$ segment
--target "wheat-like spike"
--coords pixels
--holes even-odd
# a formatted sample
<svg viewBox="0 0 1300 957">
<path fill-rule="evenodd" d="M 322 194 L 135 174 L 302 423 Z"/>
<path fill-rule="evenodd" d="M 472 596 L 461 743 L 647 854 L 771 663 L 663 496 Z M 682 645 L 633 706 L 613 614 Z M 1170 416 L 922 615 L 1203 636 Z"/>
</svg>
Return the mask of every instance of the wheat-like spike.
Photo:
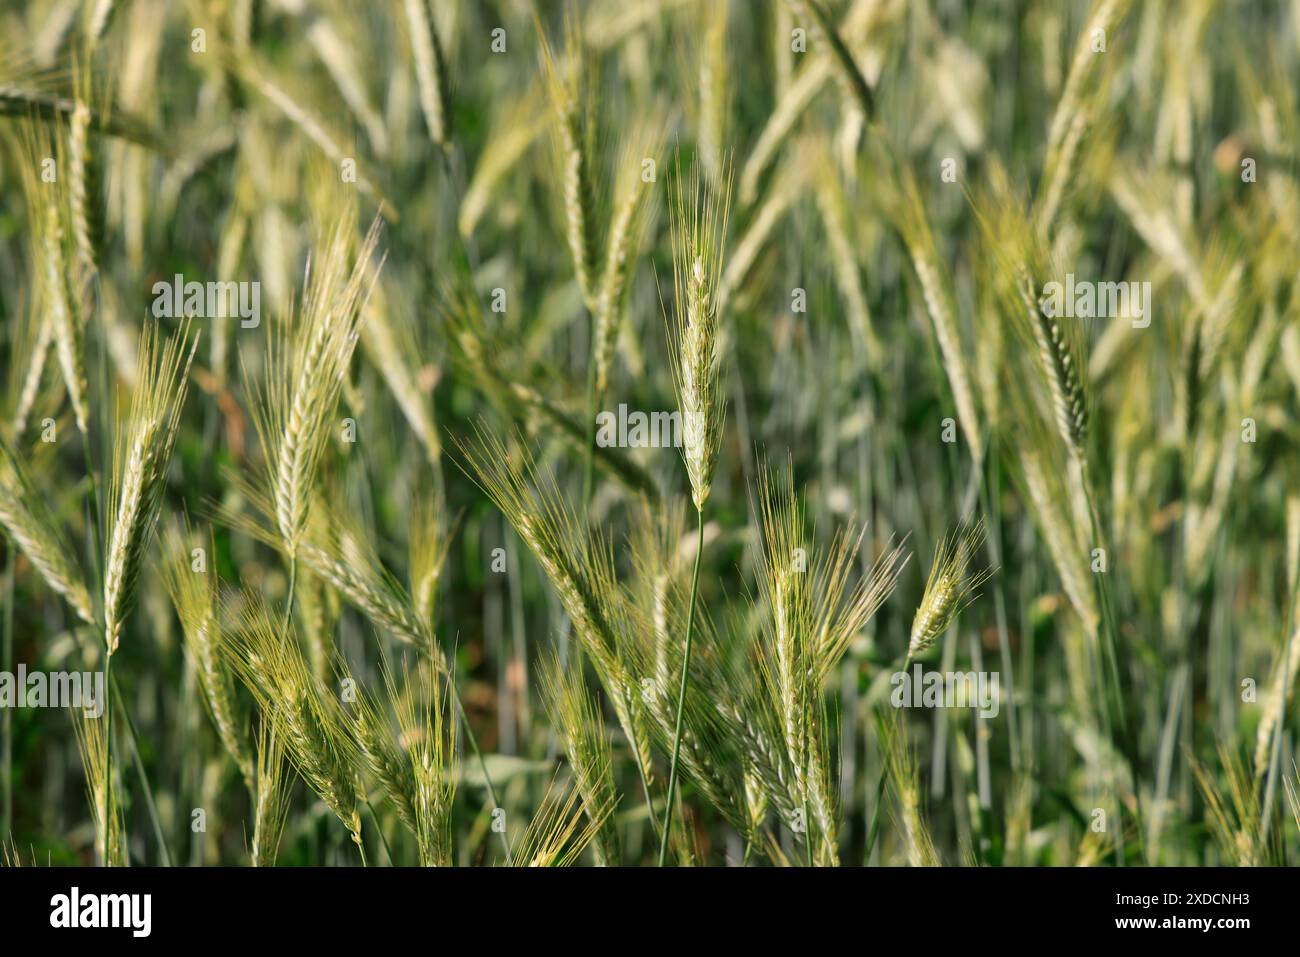
<svg viewBox="0 0 1300 957">
<path fill-rule="evenodd" d="M 541 94 L 532 91 L 517 100 L 514 106 L 496 122 L 483 147 L 461 204 L 457 222 L 458 231 L 463 238 L 470 238 L 487 208 L 495 188 L 526 152 L 548 125 L 547 111 L 540 106 Z"/>
<path fill-rule="evenodd" d="M 827 42 L 838 77 L 850 96 L 869 121 L 875 114 L 875 101 L 873 91 L 859 68 L 848 47 L 824 6 L 817 0 L 789 0 L 791 7 L 799 16 L 807 17 L 809 11 Z"/>
<path fill-rule="evenodd" d="M 785 795 L 773 795 L 782 805 L 800 810 L 807 801 L 821 837 L 817 853 L 823 863 L 837 864 L 835 804 L 830 785 L 827 729 L 824 724 L 820 693 L 824 679 L 836 666 L 847 647 L 891 592 L 904 563 L 901 546 L 886 552 L 852 590 L 847 587 L 863 535 L 837 534 L 829 551 L 810 555 L 805 509 L 794 488 L 790 465 L 780 483 L 766 462 L 759 473 L 757 513 L 760 519 L 760 590 L 769 615 L 759 660 L 760 675 L 770 694 L 791 775 Z M 748 755 L 756 767 L 768 762 L 762 748 Z"/>
<path fill-rule="evenodd" d="M 1036 213 L 1038 224 L 1045 232 L 1053 225 L 1064 194 L 1077 170 L 1082 146 L 1098 111 L 1096 93 L 1088 93 L 1086 89 L 1095 73 L 1100 69 L 1101 59 L 1093 46 L 1099 30 L 1105 35 L 1119 25 L 1127 13 L 1132 0 L 1098 0 L 1086 25 L 1079 37 L 1061 98 L 1051 118 L 1043 176 L 1039 191 Z"/>
<path fill-rule="evenodd" d="M 116 0 L 94 0 L 93 6 L 88 7 L 86 21 L 86 36 L 92 46 L 98 43 L 106 31 L 117 7 Z"/>
<path fill-rule="evenodd" d="M 739 201 L 748 206 L 757 196 L 761 177 L 801 116 L 833 72 L 833 65 L 828 57 L 817 57 L 802 67 L 794 81 L 778 101 L 742 169 L 739 181 Z"/>
<path fill-rule="evenodd" d="M 530 431 L 541 432 L 538 423 L 546 423 L 560 437 L 578 449 L 591 448 L 589 431 L 582 423 L 554 401 L 502 368 L 496 357 L 506 348 L 505 343 L 487 330 L 481 314 L 481 306 L 468 290 L 452 290 L 442 309 L 442 318 L 448 327 L 448 337 L 455 350 L 455 360 L 476 378 L 484 392 L 506 414 L 525 419 Z M 594 446 L 595 463 L 629 490 L 655 501 L 660 497 L 659 487 L 654 477 L 622 448 L 598 445 Z M 540 381 L 554 381 L 559 374 L 542 368 L 534 376 Z"/>
<path fill-rule="evenodd" d="M 57 201 L 51 200 L 46 205 L 43 235 L 45 274 L 45 286 L 55 338 L 56 352 L 78 428 L 83 434 L 87 433 L 89 418 L 88 392 L 84 360 L 84 333 L 77 311 L 77 302 L 73 301 L 64 254 L 64 240 L 60 209 Z"/>
<path fill-rule="evenodd" d="M 719 312 L 726 313 L 728 304 L 750 271 L 779 222 L 801 196 L 808 180 L 810 150 L 802 149 L 781 167 L 762 204 L 755 213 L 729 254 L 727 266 L 721 278 L 716 299 Z"/>
<path fill-rule="evenodd" d="M 223 630 L 223 651 L 228 655 L 232 668 L 252 693 L 299 774 L 346 827 L 360 850 L 362 846 L 355 745 L 347 732 L 338 702 L 316 681 L 300 649 L 293 624 L 276 621 L 259 595 L 245 593 L 240 601 L 228 596 L 223 604 L 223 615 L 231 624 Z"/>
<path fill-rule="evenodd" d="M 412 505 L 409 544 L 410 593 L 417 618 L 431 627 L 435 619 L 435 609 L 439 584 L 455 530 L 449 522 L 445 504 L 440 494 L 421 494 Z"/>
<path fill-rule="evenodd" d="M 779 491 L 773 487 L 771 474 L 764 468 L 759 479 L 759 514 L 761 518 L 763 557 L 762 593 L 771 611 L 771 671 L 787 756 L 793 774 L 791 803 L 798 807 L 806 798 L 808 759 L 809 674 L 803 666 L 810 660 L 812 598 L 807 575 L 804 508 L 794 493 L 792 476 L 788 474 Z"/>
<path fill-rule="evenodd" d="M 58 525 L 45 504 L 45 494 L 38 489 L 7 442 L 0 436 L 0 522 L 17 546 L 32 563 L 51 588 L 65 599 L 84 623 L 92 625 L 96 624 L 92 600 L 83 578 L 60 533 Z"/>
<path fill-rule="evenodd" d="M 402 823 L 413 831 L 415 827 L 415 804 L 416 800 L 414 771 L 398 741 L 386 706 L 382 707 L 374 694 L 353 679 L 357 689 L 356 701 L 350 709 L 344 709 L 344 718 L 365 765 L 393 804 Z M 389 692 L 389 701 L 393 698 L 391 676 L 386 671 L 385 676 Z M 346 665 L 339 663 L 340 673 L 347 674 Z"/>
<path fill-rule="evenodd" d="M 831 158 L 829 148 L 824 146 L 815 179 L 817 204 L 825 227 L 837 283 L 843 296 L 852 334 L 863 350 L 869 367 L 878 369 L 883 355 L 883 347 L 875 330 L 861 281 L 857 259 L 850 239 L 848 206 L 838 172 Z"/>
<path fill-rule="evenodd" d="M 268 336 L 268 379 L 256 422 L 267 454 L 268 481 L 275 504 L 275 518 L 289 559 L 296 558 L 306 528 L 309 504 L 319 460 L 329 439 L 331 420 L 358 337 L 358 329 L 377 269 L 372 259 L 378 237 L 378 219 L 372 225 L 356 254 L 356 262 L 349 272 L 348 255 L 352 245 L 351 218 L 345 215 L 336 225 L 311 269 L 305 303 L 288 347 Z"/>
<path fill-rule="evenodd" d="M 469 467 L 466 472 L 497 505 L 541 564 L 556 589 L 580 639 L 598 667 L 615 665 L 619 639 L 611 616 L 613 595 L 603 593 L 600 586 L 615 579 L 604 547 L 592 540 L 559 492 L 552 477 L 540 475 L 531 457 L 516 443 L 507 443 L 478 423 L 474 442 L 457 441 Z"/>
<path fill-rule="evenodd" d="M 30 314 L 30 323 L 36 326 L 22 380 L 15 403 L 12 427 L 12 434 L 16 437 L 21 436 L 26 430 L 29 417 L 37 399 L 49 352 L 55 333 L 54 323 L 47 312 L 33 310 Z"/>
<path fill-rule="evenodd" d="M 95 829 L 95 843 L 96 855 L 101 866 L 112 867 L 129 866 L 128 849 L 122 811 L 119 784 L 112 772 L 106 738 L 109 731 L 109 723 L 104 716 L 93 717 L 78 709 L 73 716 L 74 728 L 85 775 Z"/>
<path fill-rule="evenodd" d="M 613 217 L 611 221 L 606 244 L 606 256 L 599 288 L 595 335 L 596 391 L 598 396 L 606 394 L 622 312 L 623 293 L 640 245 L 642 228 L 646 219 L 645 208 L 650 190 L 641 173 L 641 162 L 647 158 L 657 162 L 659 148 L 658 135 L 632 137 L 624 149 L 620 163 L 621 174 Z"/>
<path fill-rule="evenodd" d="M 566 59 L 560 62 L 543 35 L 541 53 L 554 119 L 554 126 L 562 170 L 564 208 L 566 221 L 566 235 L 579 287 L 588 310 L 594 315 L 598 312 L 599 240 L 597 231 L 596 190 L 593 167 L 593 131 L 583 84 L 585 66 L 582 42 L 575 23 L 566 21 Z"/>
<path fill-rule="evenodd" d="M 1251 867 L 1259 864 L 1261 818 L 1260 814 L 1259 783 L 1252 779 L 1249 770 L 1238 756 L 1220 742 L 1218 746 L 1219 760 L 1227 784 L 1228 794 L 1226 798 L 1217 781 L 1199 761 L 1192 759 L 1191 764 L 1194 776 L 1207 806 L 1209 825 L 1216 839 L 1227 856 L 1236 866 Z"/>
<path fill-rule="evenodd" d="M 417 616 L 410 598 L 400 584 L 384 568 L 355 527 L 354 519 L 322 494 L 314 504 L 310 536 L 300 543 L 299 555 L 308 570 L 337 592 L 339 596 L 398 639 L 414 646 L 441 667 L 446 666 L 430 627 Z M 277 530 L 266 526 L 275 524 L 275 504 L 266 490 L 232 473 L 228 477 L 258 514 L 260 519 L 227 509 L 221 511 L 224 520 L 271 547 L 283 550 L 284 544 Z"/>
<path fill-rule="evenodd" d="M 618 800 L 612 773 L 612 758 L 602 719 L 588 692 L 579 669 L 564 669 L 557 656 L 547 662 L 543 672 L 543 687 L 554 722 L 562 736 L 570 765 L 573 769 L 577 791 L 581 794 L 586 813 L 593 822 L 603 822 L 593 845 L 598 866 L 616 866 L 620 857 L 618 835 L 612 812 Z"/>
<path fill-rule="evenodd" d="M 939 866 L 940 862 L 922 813 L 917 767 L 903 727 L 895 716 L 881 720 L 878 726 L 879 738 L 884 755 L 888 777 L 895 790 L 909 865 L 914 867 Z"/>
<path fill-rule="evenodd" d="M 427 0 L 404 0 L 404 10 L 409 31 L 421 106 L 431 141 L 439 148 L 445 150 L 450 147 L 450 88 L 446 61 Z"/>
<path fill-rule="evenodd" d="M 438 671 L 419 667 L 412 682 L 400 696 L 390 688 L 390 696 L 394 699 L 401 736 L 413 774 L 413 829 L 422 866 L 450 866 L 452 862 L 452 810 L 456 787 L 453 773 L 455 750 L 455 725 L 447 719 L 448 707 L 447 694 Z"/>
<path fill-rule="evenodd" d="M 408 319 L 393 317 L 387 307 L 388 299 L 383 293 L 383 285 L 378 285 L 361 329 L 362 341 L 371 360 L 382 373 L 385 382 L 410 426 L 423 446 L 430 464 L 439 468 L 442 452 L 441 441 L 428 388 L 422 388 L 419 382 L 423 375 L 418 369 L 420 352 Z"/>
<path fill-rule="evenodd" d="M 187 389 L 190 366 L 200 338 L 196 333 L 191 342 L 188 324 L 160 347 L 160 331 L 152 325 L 145 328 L 140 346 L 136 388 L 128 414 L 119 428 L 115 445 L 113 479 L 109 502 L 108 546 L 104 561 L 104 622 L 106 646 L 110 655 L 116 652 L 141 567 L 161 507 L 162 493 Z"/>
<path fill-rule="evenodd" d="M 90 284 L 96 272 L 96 264 L 91 234 L 87 177 L 90 160 L 88 140 L 91 118 L 90 110 L 84 102 L 78 99 L 69 122 L 68 144 L 69 176 L 68 198 L 77 276 L 77 292 L 82 303 L 86 302 Z"/>
<path fill-rule="evenodd" d="M 724 145 L 727 139 L 727 114 L 730 103 L 729 67 L 727 51 L 727 32 L 730 3 L 720 2 L 712 5 L 703 5 L 701 9 L 701 48 L 698 73 L 699 91 L 699 116 L 697 142 L 702 163 L 712 185 L 719 189 L 724 169 Z"/>
<path fill-rule="evenodd" d="M 720 291 L 731 185 L 729 173 L 721 190 L 712 193 L 701 183 L 697 169 L 688 177 L 676 173 L 672 221 L 674 277 L 674 318 L 670 322 L 669 346 L 682 426 L 682 452 L 696 509 L 701 510 L 708 499 L 722 437 L 725 403 L 721 380 L 723 358 Z"/>
<path fill-rule="evenodd" d="M 1041 365 L 1043 376 L 1050 392 L 1057 429 L 1068 450 L 1080 462 L 1086 462 L 1086 440 L 1088 424 L 1088 408 L 1076 352 L 1060 318 L 1047 315 L 1035 293 L 1036 283 L 1027 270 L 1022 272 L 1018 283 L 1023 307 L 1028 317 Z"/>
<path fill-rule="evenodd" d="M 630 628 L 608 545 L 590 533 L 560 494 L 553 478 L 540 473 L 533 459 L 514 442 L 508 444 L 479 424 L 474 442 L 456 440 L 466 461 L 465 471 L 494 502 L 539 562 L 559 597 L 584 651 L 592 660 L 640 765 L 642 778 L 650 780 L 648 739 L 650 735 L 641 701 L 640 689 L 620 652 L 631 644 L 627 634 Z"/>
<path fill-rule="evenodd" d="M 1293 632 L 1285 644 L 1276 667 L 1272 682 L 1264 700 L 1260 720 L 1257 727 L 1254 760 L 1256 778 L 1262 778 L 1267 770 L 1273 743 L 1274 732 L 1282 718 L 1288 701 L 1294 699 L 1297 679 L 1300 675 L 1300 630 Z"/>
<path fill-rule="evenodd" d="M 908 660 L 929 650 L 967 605 L 974 599 L 976 590 L 991 576 L 991 569 L 969 572 L 969 565 L 984 541 L 985 529 L 981 520 L 961 528 L 941 540 L 935 552 L 925 590 L 913 620 L 907 654 Z"/>
<path fill-rule="evenodd" d="M 756 198 L 762 175 L 822 87 L 837 72 L 833 51 L 795 58 L 807 62 L 801 67 L 794 79 L 783 91 L 757 139 L 741 172 L 739 183 L 739 201 L 747 206 Z M 875 3 L 858 1 L 853 4 L 846 17 L 840 36 L 856 43 L 872 16 L 878 14 Z"/>
<path fill-rule="evenodd" d="M 1132 0 L 1097 0 L 1087 24 L 1079 36 L 1061 97 L 1052 116 L 1047 142 L 1049 156 L 1058 151 L 1068 135 L 1068 131 L 1078 114 L 1087 83 L 1100 66 L 1100 60 L 1093 48 L 1094 34 L 1099 29 L 1109 34 L 1126 14 Z"/>
<path fill-rule="evenodd" d="M 237 75 L 275 107 L 296 127 L 315 144 L 337 169 L 349 155 L 335 135 L 327 129 L 323 120 L 292 95 L 272 78 L 267 67 L 261 63 L 251 49 L 240 50 L 238 55 L 228 51 L 223 52 L 224 60 Z M 382 215 L 391 220 L 398 218 L 396 210 L 383 193 L 365 173 L 358 170 L 355 184 L 370 198 L 379 204 Z"/>
<path fill-rule="evenodd" d="M 566 867 L 575 864 L 585 848 L 598 834 L 604 819 L 586 818 L 577 787 L 568 789 L 567 795 L 552 782 L 543 798 L 541 805 L 526 829 L 524 837 L 512 858 L 511 865 L 517 867 Z"/>
<path fill-rule="evenodd" d="M 218 588 L 216 572 L 206 567 L 201 571 L 195 571 L 189 546 L 192 540 L 187 526 L 183 529 L 174 526 L 166 536 L 166 559 L 162 564 L 164 581 L 180 621 L 187 651 L 195 668 L 212 722 L 225 749 L 238 768 L 250 793 L 257 793 L 257 759 L 250 746 L 246 724 L 236 702 L 232 677 L 220 651 L 221 641 L 217 602 Z M 209 537 L 206 550 L 210 559 L 214 554 L 213 540 Z"/>
<path fill-rule="evenodd" d="M 371 101 L 366 89 L 366 85 L 350 46 L 343 38 L 325 10 L 317 9 L 309 12 L 304 24 L 306 37 L 349 108 L 365 131 L 376 157 L 382 160 L 386 158 L 389 152 L 387 132 L 384 123 Z"/>
<path fill-rule="evenodd" d="M 253 807 L 254 826 L 250 857 L 252 867 L 274 867 L 287 819 L 292 782 L 285 772 L 285 757 L 283 743 L 277 736 L 272 722 L 262 722 L 257 739 L 253 791 L 254 796 Z"/>
<path fill-rule="evenodd" d="M 1045 463 L 1037 452 L 1027 451 L 1021 456 L 1020 464 L 1029 500 L 1037 517 L 1039 528 L 1057 569 L 1065 593 L 1089 636 L 1096 636 L 1100 620 L 1095 591 L 1088 579 L 1087 565 L 1083 562 L 1086 553 L 1081 544 L 1070 512 L 1061 506 L 1066 494 L 1054 488 Z"/>
<path fill-rule="evenodd" d="M 346 599 L 361 611 L 396 637 L 423 650 L 431 650 L 436 659 L 440 653 L 432 645 L 432 639 L 429 629 L 416 615 L 407 598 L 388 583 L 375 578 L 370 572 L 357 568 L 354 564 L 335 554 L 309 543 L 304 543 L 299 554 L 308 567 L 332 586 Z"/>
<path fill-rule="evenodd" d="M 896 219 L 919 283 L 927 311 L 932 323 L 957 411 L 957 416 L 970 448 L 970 453 L 977 467 L 982 462 L 983 450 L 980 423 L 972 385 L 972 377 L 966 358 L 968 352 L 963 342 L 957 323 L 948 286 L 940 267 L 938 251 L 915 178 L 909 168 L 901 172 L 901 192 Z"/>
<path fill-rule="evenodd" d="M 323 681 L 328 681 L 336 649 L 334 638 L 334 630 L 338 616 L 331 608 L 331 599 L 334 595 L 321 576 L 305 567 L 298 569 L 295 585 L 295 599 L 296 611 L 304 633 L 304 642 L 313 673 Z M 312 524 L 320 524 L 320 515 L 313 515 Z"/>
</svg>

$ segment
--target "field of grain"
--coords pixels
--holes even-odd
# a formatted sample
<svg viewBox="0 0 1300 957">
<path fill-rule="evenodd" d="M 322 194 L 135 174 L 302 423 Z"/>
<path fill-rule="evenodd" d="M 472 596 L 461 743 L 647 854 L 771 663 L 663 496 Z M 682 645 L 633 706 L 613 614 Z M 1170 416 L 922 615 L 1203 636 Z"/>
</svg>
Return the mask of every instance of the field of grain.
<svg viewBox="0 0 1300 957">
<path fill-rule="evenodd" d="M 1295 0 L 383 0 L 28 0 L 0 9 L 0 837 L 8 865 L 859 866 L 1285 865 L 1300 856 L 1300 630 L 1300 3 Z"/>
</svg>

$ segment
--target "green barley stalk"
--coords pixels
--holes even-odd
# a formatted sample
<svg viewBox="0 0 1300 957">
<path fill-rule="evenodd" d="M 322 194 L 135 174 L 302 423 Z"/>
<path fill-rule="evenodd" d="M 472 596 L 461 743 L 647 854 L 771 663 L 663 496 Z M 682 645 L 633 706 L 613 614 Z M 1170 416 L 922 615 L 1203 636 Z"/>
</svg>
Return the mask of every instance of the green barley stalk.
<svg viewBox="0 0 1300 957">
<path fill-rule="evenodd" d="M 719 298 L 732 178 L 728 170 L 720 190 L 710 191 L 701 183 L 698 168 L 688 179 L 681 171 L 676 174 L 672 221 L 674 277 L 674 318 L 670 323 L 669 347 L 682 425 L 682 451 L 696 512 L 696 549 L 692 577 L 664 822 L 660 835 L 659 866 L 665 864 L 673 816 L 686 698 L 688 690 L 699 575 L 704 539 L 703 509 L 711 490 L 725 418 L 725 399 L 721 384 L 722 350 Z"/>
</svg>

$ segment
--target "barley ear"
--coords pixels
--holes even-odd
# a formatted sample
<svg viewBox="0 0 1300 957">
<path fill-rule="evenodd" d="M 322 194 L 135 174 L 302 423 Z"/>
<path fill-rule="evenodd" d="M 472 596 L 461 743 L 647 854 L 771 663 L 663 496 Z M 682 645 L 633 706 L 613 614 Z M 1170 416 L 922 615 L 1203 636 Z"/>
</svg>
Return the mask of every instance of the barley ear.
<svg viewBox="0 0 1300 957">
<path fill-rule="evenodd" d="M 927 652 L 973 598 L 979 587 L 991 577 L 990 569 L 970 573 L 969 565 L 985 539 L 985 529 L 982 521 L 961 528 L 942 540 L 936 549 L 923 597 L 914 616 L 904 669 L 914 656 Z"/>
<path fill-rule="evenodd" d="M 721 378 L 723 353 L 719 296 L 728 219 L 731 182 L 729 173 L 720 191 L 711 191 L 701 180 L 697 170 L 688 176 L 679 171 L 675 176 L 671 217 L 674 283 L 673 319 L 669 323 L 669 346 L 682 426 L 682 450 L 696 510 L 702 510 L 709 496 L 723 431 L 725 404 Z"/>
<path fill-rule="evenodd" d="M 141 566 L 157 521 L 180 418 L 186 396 L 190 366 L 200 338 L 196 333 L 192 339 L 187 325 L 162 345 L 161 334 L 156 325 L 147 326 L 140 342 L 136 388 L 127 414 L 118 426 L 114 454 L 114 466 L 109 499 L 108 542 L 104 565 L 104 621 L 106 646 L 110 655 L 116 651 L 134 593 Z"/>
<path fill-rule="evenodd" d="M 45 496 L 25 470 L 11 446 L 0 436 L 0 524 L 53 590 L 65 599 L 84 623 L 96 625 L 93 603 L 82 574 L 66 544 L 57 523 L 45 503 Z"/>
</svg>

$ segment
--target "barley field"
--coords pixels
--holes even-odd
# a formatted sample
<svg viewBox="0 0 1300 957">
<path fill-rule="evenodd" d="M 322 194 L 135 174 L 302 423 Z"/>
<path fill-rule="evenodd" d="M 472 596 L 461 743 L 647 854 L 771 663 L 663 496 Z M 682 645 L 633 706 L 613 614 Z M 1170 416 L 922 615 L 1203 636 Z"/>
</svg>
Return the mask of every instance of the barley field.
<svg viewBox="0 0 1300 957">
<path fill-rule="evenodd" d="M 14 0 L 0 13 L 0 843 L 10 866 L 955 866 L 1282 865 L 1300 857 L 1300 630 L 1300 4 L 1294 0 L 384 0 Z"/>
</svg>

